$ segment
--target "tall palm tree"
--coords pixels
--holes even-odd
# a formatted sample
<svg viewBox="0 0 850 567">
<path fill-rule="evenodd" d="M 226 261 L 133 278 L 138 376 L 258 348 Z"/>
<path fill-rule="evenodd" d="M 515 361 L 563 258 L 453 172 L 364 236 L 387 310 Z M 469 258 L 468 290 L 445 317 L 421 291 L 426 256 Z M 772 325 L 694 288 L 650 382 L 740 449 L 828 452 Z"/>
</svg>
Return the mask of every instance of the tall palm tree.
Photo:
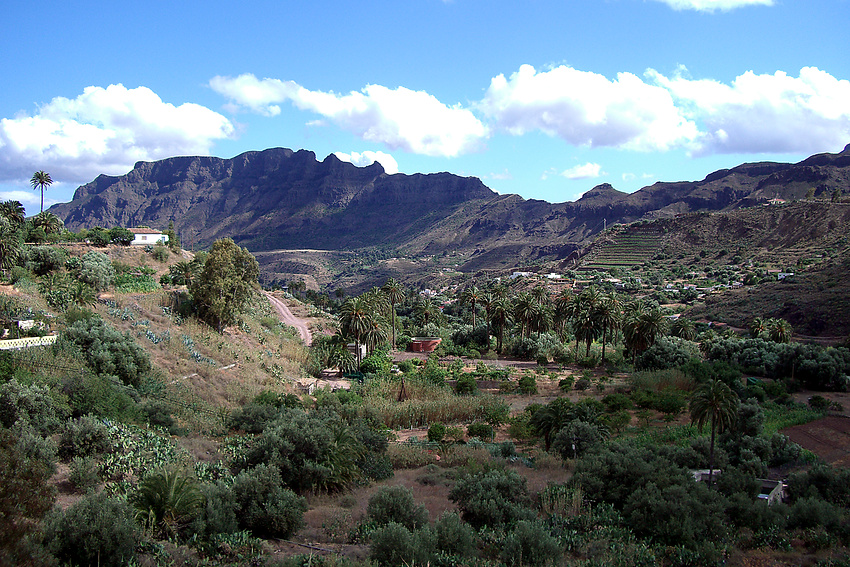
<svg viewBox="0 0 850 567">
<path fill-rule="evenodd" d="M 597 305 L 594 311 L 594 318 L 596 322 L 602 330 L 602 347 L 601 364 L 605 364 L 606 345 L 608 337 L 614 334 L 619 326 L 621 317 L 620 308 L 620 300 L 613 294 L 603 296 Z"/>
<path fill-rule="evenodd" d="M 396 314 L 395 305 L 404 300 L 404 286 L 399 282 L 390 277 L 381 289 L 385 297 L 391 308 L 392 328 L 392 346 L 394 350 L 396 346 Z"/>
<path fill-rule="evenodd" d="M 503 339 L 505 330 L 512 321 L 512 315 L 513 311 L 510 299 L 506 297 L 502 297 L 497 299 L 492 303 L 491 308 L 490 323 L 494 330 L 497 330 L 497 350 L 500 354 L 502 351 Z"/>
<path fill-rule="evenodd" d="M 472 285 L 463 291 L 460 297 L 461 304 L 468 304 L 471 306 L 472 314 L 472 323 L 473 329 L 476 328 L 476 304 L 482 302 L 484 299 L 484 293 L 474 285 Z"/>
<path fill-rule="evenodd" d="M 340 321 L 343 333 L 354 338 L 355 344 L 358 368 L 362 359 L 360 347 L 366 334 L 372 325 L 373 314 L 372 307 L 366 299 L 359 295 L 358 297 L 350 298 L 345 301 L 341 308 Z"/>
<path fill-rule="evenodd" d="M 701 431 L 706 422 L 710 424 L 711 430 L 709 461 L 709 486 L 711 486 L 713 473 L 715 440 L 717 432 L 722 432 L 731 427 L 736 419 L 738 407 L 738 398 L 728 385 L 719 380 L 709 380 L 696 389 L 690 400 L 690 409 L 691 419 Z"/>
<path fill-rule="evenodd" d="M 520 330 L 521 338 L 524 339 L 527 335 L 526 331 L 529 331 L 533 320 L 536 316 L 538 306 L 531 294 L 527 292 L 522 292 L 517 295 L 514 305 L 514 310 L 513 314 L 515 319 L 520 325 Z"/>
<path fill-rule="evenodd" d="M 667 322 L 658 306 L 649 307 L 644 304 L 640 306 L 633 306 L 628 309 L 628 315 L 624 318 L 623 331 L 626 345 L 632 353 L 633 361 L 637 355 L 654 344 L 657 338 L 666 332 Z"/>
<path fill-rule="evenodd" d="M 50 186 L 53 182 L 50 174 L 42 170 L 34 172 L 30 182 L 34 190 L 37 186 L 41 191 L 41 212 L 43 212 L 43 196 L 45 188 Z"/>
</svg>

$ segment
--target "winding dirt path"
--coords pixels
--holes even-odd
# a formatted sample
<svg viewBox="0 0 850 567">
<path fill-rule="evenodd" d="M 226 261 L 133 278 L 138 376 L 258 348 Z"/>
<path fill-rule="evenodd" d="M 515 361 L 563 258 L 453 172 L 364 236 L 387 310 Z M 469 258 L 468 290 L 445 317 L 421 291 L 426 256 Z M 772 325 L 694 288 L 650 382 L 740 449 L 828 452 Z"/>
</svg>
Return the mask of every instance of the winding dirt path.
<svg viewBox="0 0 850 567">
<path fill-rule="evenodd" d="M 310 346 L 312 342 L 312 335 L 305 321 L 294 316 L 286 304 L 282 301 L 268 292 L 264 292 L 266 296 L 279 315 L 283 322 L 297 329 L 306 346 Z"/>
</svg>

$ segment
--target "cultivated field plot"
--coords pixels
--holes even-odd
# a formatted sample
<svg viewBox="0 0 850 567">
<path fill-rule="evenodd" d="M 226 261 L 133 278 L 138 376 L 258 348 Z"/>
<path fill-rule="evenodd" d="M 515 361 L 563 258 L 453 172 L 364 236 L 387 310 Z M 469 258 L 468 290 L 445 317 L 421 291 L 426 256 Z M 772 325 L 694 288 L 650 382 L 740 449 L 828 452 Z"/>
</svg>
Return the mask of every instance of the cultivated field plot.
<svg viewBox="0 0 850 567">
<path fill-rule="evenodd" d="M 850 418 L 839 416 L 831 416 L 805 424 L 790 427 L 780 431 L 794 442 L 817 455 L 830 464 L 845 467 L 850 466 Z"/>
</svg>

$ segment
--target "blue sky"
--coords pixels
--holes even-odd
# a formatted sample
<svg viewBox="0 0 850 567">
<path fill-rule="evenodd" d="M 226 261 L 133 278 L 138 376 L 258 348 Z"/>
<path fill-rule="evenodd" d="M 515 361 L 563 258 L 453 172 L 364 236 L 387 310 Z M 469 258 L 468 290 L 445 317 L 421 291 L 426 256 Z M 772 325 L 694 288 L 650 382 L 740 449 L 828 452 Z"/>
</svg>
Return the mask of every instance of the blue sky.
<svg viewBox="0 0 850 567">
<path fill-rule="evenodd" d="M 22 200 L 30 215 L 38 212 L 40 196 L 28 184 L 34 170 L 48 170 L 55 183 L 45 192 L 45 205 L 71 200 L 74 189 L 101 174 L 121 175 L 137 162 L 187 154 L 232 157 L 246 151 L 277 147 L 313 150 L 320 160 L 332 153 L 362 166 L 378 159 L 390 173 L 447 172 L 478 177 L 496 191 L 556 202 L 572 200 L 601 182 L 629 192 L 658 181 L 697 180 L 715 170 L 749 161 L 798 161 L 814 153 L 839 151 L 850 142 L 850 0 L 580 0 L 507 2 L 500 0 L 398 0 L 363 2 L 108 2 L 67 3 L 13 0 L 4 5 L 0 41 L 0 198 Z"/>
</svg>

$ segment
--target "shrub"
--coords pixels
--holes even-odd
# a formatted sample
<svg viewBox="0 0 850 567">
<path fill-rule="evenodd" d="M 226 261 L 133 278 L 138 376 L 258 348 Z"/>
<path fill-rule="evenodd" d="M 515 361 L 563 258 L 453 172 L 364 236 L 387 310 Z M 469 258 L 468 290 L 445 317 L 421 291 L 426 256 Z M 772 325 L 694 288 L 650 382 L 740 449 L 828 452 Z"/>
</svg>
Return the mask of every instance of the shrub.
<svg viewBox="0 0 850 567">
<path fill-rule="evenodd" d="M 376 351 L 363 359 L 360 366 L 360 371 L 366 374 L 377 374 L 381 375 L 388 374 L 392 366 L 392 362 L 385 352 L 380 351 Z"/>
<path fill-rule="evenodd" d="M 600 446 L 604 439 L 600 432 L 599 427 L 593 424 L 582 421 L 571 421 L 556 434 L 551 447 L 563 457 L 561 458 L 568 459 L 574 458 Z"/>
<path fill-rule="evenodd" d="M 29 250 L 27 267 L 36 275 L 41 276 L 60 269 L 65 263 L 68 257 L 67 252 L 60 248 L 51 246 L 36 246 Z"/>
<path fill-rule="evenodd" d="M 571 391 L 573 388 L 575 380 L 574 376 L 571 375 L 565 378 L 560 379 L 558 385 L 560 390 L 567 392 Z"/>
<path fill-rule="evenodd" d="M 214 484 L 205 484 L 200 486 L 200 491 L 203 497 L 203 504 L 199 509 L 189 529 L 190 533 L 205 541 L 217 534 L 229 534 L 237 532 L 239 528 L 239 523 L 237 519 L 238 505 L 233 491 L 225 482 L 220 481 Z"/>
<path fill-rule="evenodd" d="M 303 525 L 303 515 L 307 508 L 306 501 L 290 490 L 283 487 L 283 482 L 279 470 L 271 465 L 260 465 L 252 469 L 239 473 L 234 480 L 232 489 L 237 506 L 237 516 L 241 528 L 248 529 L 258 537 L 287 538 Z"/>
<path fill-rule="evenodd" d="M 478 422 L 470 424 L 467 428 L 467 435 L 470 437 L 477 437 L 483 440 L 488 440 L 492 439 L 494 435 L 494 431 L 492 426 L 486 423 Z"/>
<path fill-rule="evenodd" d="M 469 558 L 476 552 L 476 537 L 474 529 L 468 524 L 463 522 L 460 516 L 453 512 L 446 512 L 436 521 L 433 527 L 434 541 L 437 550 L 445 554 L 458 558 Z"/>
<path fill-rule="evenodd" d="M 38 522 L 51 507 L 55 496 L 55 487 L 48 483 L 51 473 L 43 463 L 28 458 L 20 451 L 13 433 L 5 429 L 0 429 L 0 564 L 5 565 L 30 564 L 41 564 L 34 555 L 34 550 L 28 537 L 37 529 Z"/>
<path fill-rule="evenodd" d="M 91 318 L 77 321 L 66 329 L 60 340 L 77 346 L 91 368 L 99 374 L 107 374 L 117 376 L 125 384 L 136 386 L 140 383 L 142 376 L 151 370 L 151 364 L 146 351 L 138 345 L 128 333 L 122 334 L 100 318 Z"/>
<path fill-rule="evenodd" d="M 513 470 L 492 469 L 467 475 L 460 479 L 449 495 L 450 500 L 457 503 L 465 520 L 475 528 L 489 527 L 495 529 L 508 525 L 518 520 L 535 518 L 536 514 L 529 506 L 531 502 L 527 492 L 525 479 Z"/>
<path fill-rule="evenodd" d="M 701 357 L 698 345 L 694 342 L 676 337 L 662 337 L 642 353 L 636 360 L 636 368 L 641 369 L 661 369 L 674 368 L 683 365 L 691 359 Z"/>
<path fill-rule="evenodd" d="M 613 393 L 605 396 L 602 400 L 602 402 L 605 406 L 607 411 L 614 412 L 625 409 L 632 409 L 633 404 L 630 398 L 624 394 L 618 393 Z"/>
<path fill-rule="evenodd" d="M 251 402 L 233 411 L 228 419 L 227 426 L 231 430 L 243 431 L 247 433 L 262 433 L 266 427 L 268 423 L 278 417 L 280 413 L 278 408 L 273 405 L 262 403 Z"/>
<path fill-rule="evenodd" d="M 54 509 L 46 519 L 44 531 L 46 546 L 62 563 L 81 565 L 99 565 L 105 567 L 126 565 L 134 560 L 136 544 L 139 540 L 139 531 L 133 519 L 132 509 L 126 502 L 110 498 L 102 493 L 87 496 L 63 512 L 59 509 Z"/>
<path fill-rule="evenodd" d="M 456 394 L 461 395 L 474 395 L 478 390 L 476 378 L 471 374 L 467 374 L 465 373 L 458 377 L 455 389 Z"/>
<path fill-rule="evenodd" d="M 440 423 L 435 423 L 430 426 L 428 430 L 428 440 L 432 442 L 441 442 L 445 436 L 446 432 L 446 426 Z"/>
<path fill-rule="evenodd" d="M 79 418 L 68 421 L 59 444 L 59 456 L 68 461 L 74 457 L 87 457 L 106 452 L 111 446 L 109 433 L 105 425 L 91 416 L 84 416 Z"/>
<path fill-rule="evenodd" d="M 417 505 L 410 489 L 400 486 L 383 487 L 370 498 L 367 507 L 367 515 L 370 520 L 381 526 L 394 523 L 404 526 L 410 530 L 414 530 L 428 523 L 428 513 L 424 505 Z"/>
<path fill-rule="evenodd" d="M 431 546 L 428 540 L 428 532 L 413 533 L 404 526 L 394 522 L 376 530 L 372 535 L 369 555 L 370 559 L 382 567 L 396 567 L 404 565 L 425 565 L 429 563 L 431 553 Z"/>
<path fill-rule="evenodd" d="M 536 394 L 538 390 L 537 387 L 536 378 L 530 374 L 526 374 L 519 379 L 518 386 L 518 391 L 522 394 L 531 395 Z"/>
<path fill-rule="evenodd" d="M 96 290 L 101 291 L 107 289 L 111 283 L 115 273 L 114 269 L 108 257 L 101 252 L 89 251 L 81 257 L 81 266 L 78 277 L 81 281 L 90 285 Z"/>
<path fill-rule="evenodd" d="M 170 252 L 168 248 L 159 242 L 157 242 L 151 254 L 154 259 L 160 262 L 166 262 L 170 256 Z"/>
<path fill-rule="evenodd" d="M 13 378 L 0 386 L 0 425 L 9 428 L 17 423 L 22 425 L 26 424 L 36 430 L 39 434 L 44 436 L 53 434 L 58 430 L 61 423 L 67 413 L 67 409 L 59 405 L 51 395 L 49 388 L 35 384 L 29 385 L 23 385 Z"/>
<path fill-rule="evenodd" d="M 589 379 L 585 378 L 579 378 L 575 383 L 575 389 L 581 391 L 585 391 L 590 387 L 591 383 Z"/>
<path fill-rule="evenodd" d="M 536 522 L 528 521 L 519 521 L 512 532 L 505 538 L 502 548 L 501 559 L 508 567 L 519 566 L 550 566 L 560 565 L 561 547 L 556 538 L 552 537 L 542 525 Z"/>
<path fill-rule="evenodd" d="M 70 464 L 70 471 L 69 480 L 77 489 L 87 493 L 92 491 L 96 488 L 100 481 L 97 462 L 92 457 L 74 457 Z"/>
</svg>

